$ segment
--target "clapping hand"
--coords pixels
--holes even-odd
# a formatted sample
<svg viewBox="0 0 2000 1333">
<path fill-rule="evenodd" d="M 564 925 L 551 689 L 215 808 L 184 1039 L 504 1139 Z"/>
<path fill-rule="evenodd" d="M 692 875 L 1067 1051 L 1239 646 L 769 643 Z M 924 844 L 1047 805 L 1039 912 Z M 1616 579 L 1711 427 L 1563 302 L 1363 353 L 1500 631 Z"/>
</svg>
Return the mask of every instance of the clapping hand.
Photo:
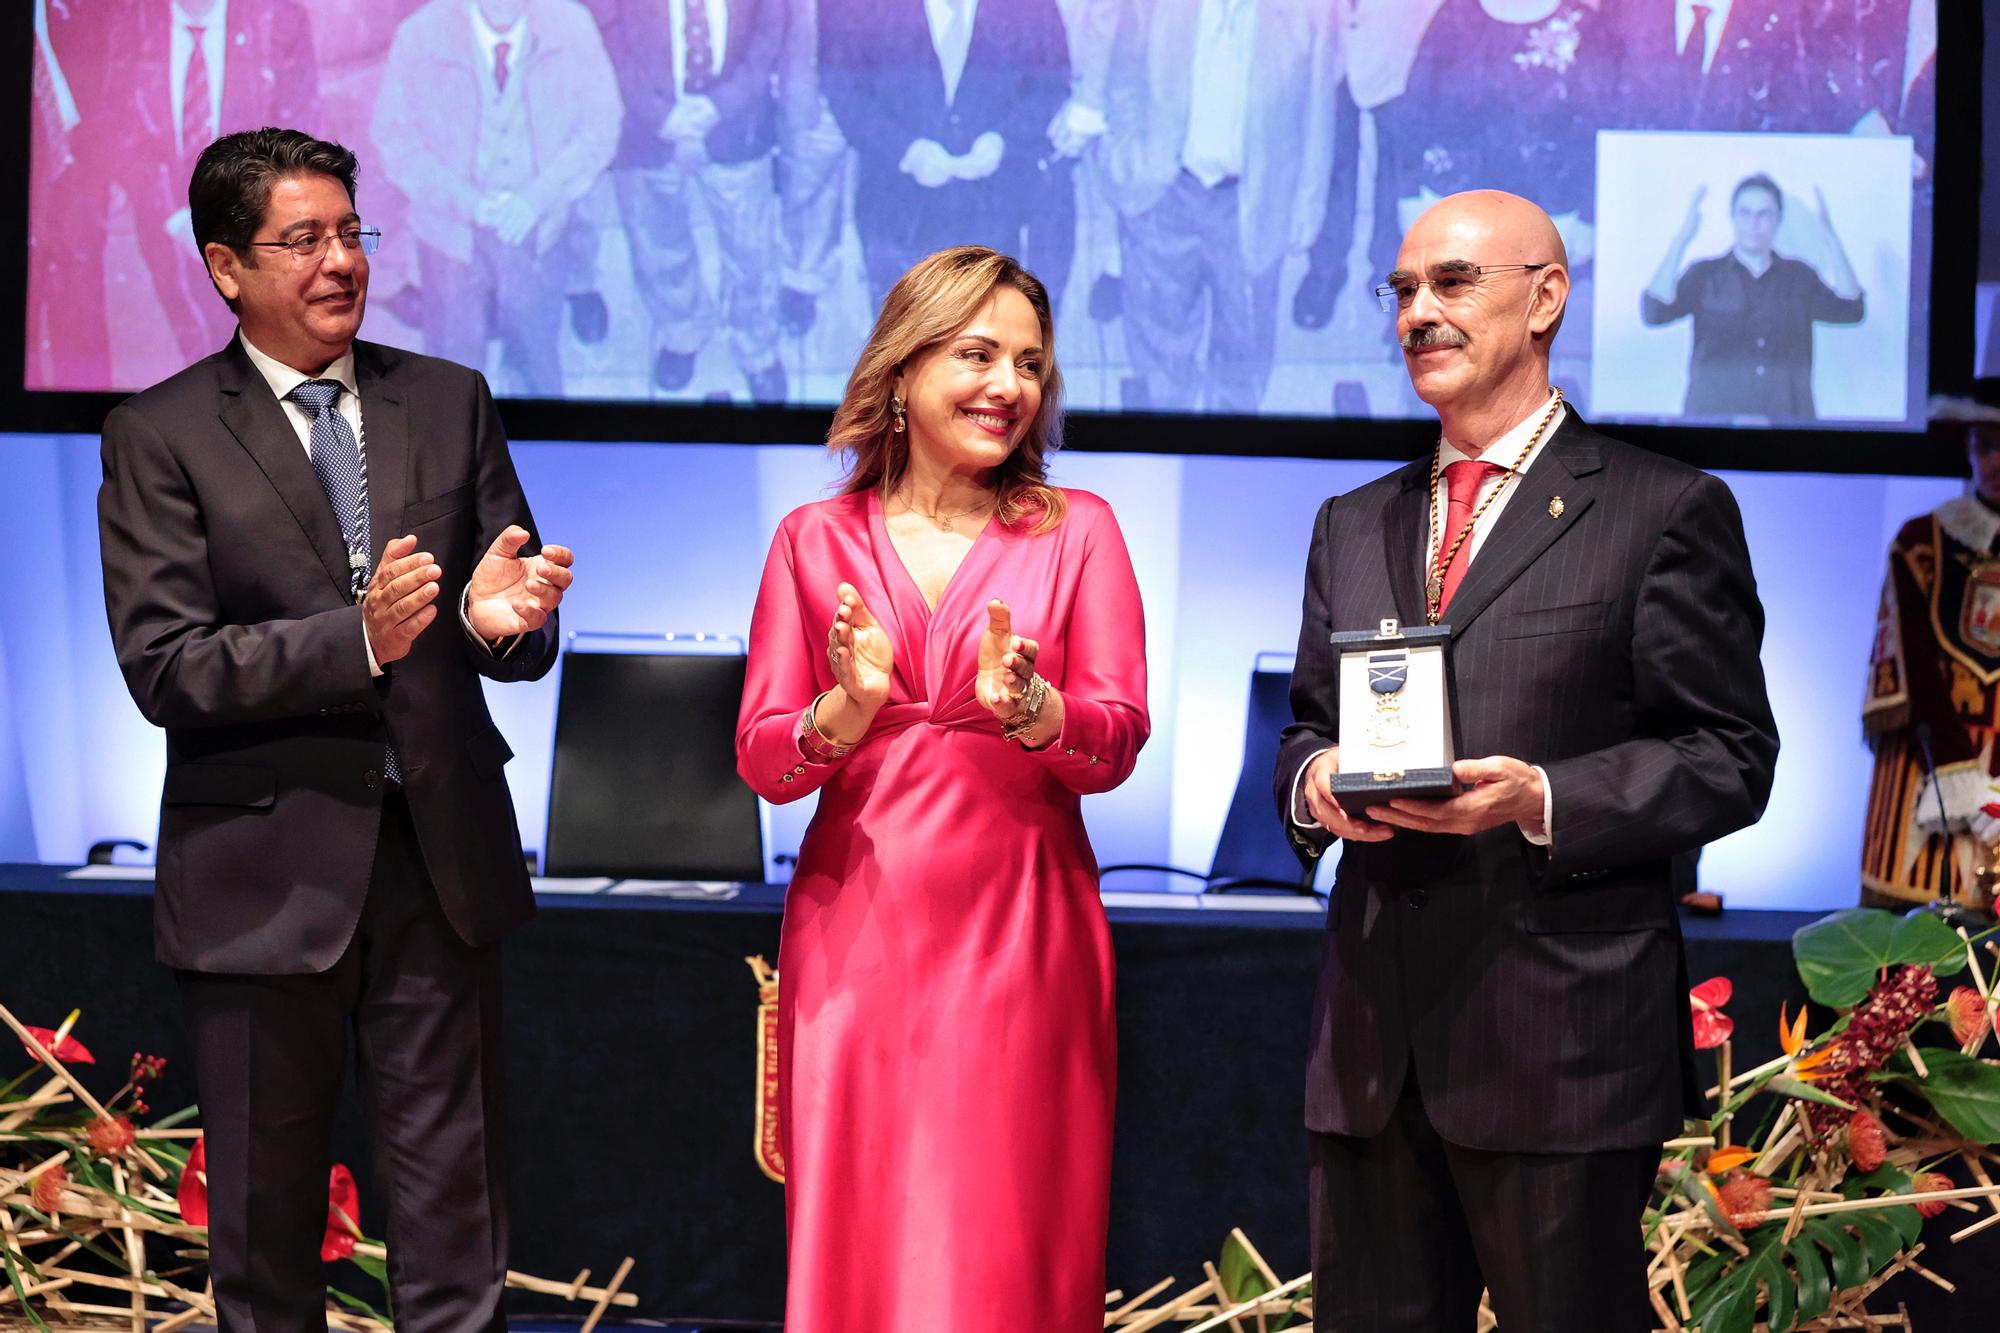
<svg viewBox="0 0 2000 1333">
<path fill-rule="evenodd" d="M 573 552 L 562 546 L 544 545 L 539 555 L 523 557 L 518 553 L 531 534 L 520 525 L 510 525 L 499 535 L 474 569 L 468 588 L 466 615 L 475 633 L 490 642 L 541 629 L 561 601 L 564 593 L 573 581 Z"/>
<path fill-rule="evenodd" d="M 838 605 L 828 635 L 827 655 L 836 683 L 851 700 L 867 709 L 881 706 L 889 693 L 894 661 L 893 647 L 886 631 L 865 606 L 855 586 L 844 581 L 837 586 Z"/>
<path fill-rule="evenodd" d="M 416 551 L 417 537 L 407 534 L 390 541 L 360 601 L 367 644 L 379 666 L 385 666 L 406 656 L 418 635 L 436 618 L 435 602 L 442 572 L 430 553 Z"/>
<path fill-rule="evenodd" d="M 988 625 L 979 642 L 975 693 L 978 701 L 1003 723 L 1011 722 L 1020 712 L 1024 695 L 1035 673 L 1035 661 L 1040 649 L 1036 641 L 1013 634 L 1010 610 L 1004 602 L 995 599 L 988 602 Z"/>
</svg>

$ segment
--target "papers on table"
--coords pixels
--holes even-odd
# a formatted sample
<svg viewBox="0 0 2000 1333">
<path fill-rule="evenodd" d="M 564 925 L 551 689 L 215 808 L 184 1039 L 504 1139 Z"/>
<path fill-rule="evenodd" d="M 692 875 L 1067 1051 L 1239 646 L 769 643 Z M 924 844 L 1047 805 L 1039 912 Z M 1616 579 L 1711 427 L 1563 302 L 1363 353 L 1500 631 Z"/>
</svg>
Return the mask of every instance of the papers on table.
<svg viewBox="0 0 2000 1333">
<path fill-rule="evenodd" d="M 100 865 L 85 865 L 65 872 L 65 879 L 89 881 L 139 881 L 150 882 L 154 877 L 154 868 L 150 866 L 104 864 Z"/>
</svg>

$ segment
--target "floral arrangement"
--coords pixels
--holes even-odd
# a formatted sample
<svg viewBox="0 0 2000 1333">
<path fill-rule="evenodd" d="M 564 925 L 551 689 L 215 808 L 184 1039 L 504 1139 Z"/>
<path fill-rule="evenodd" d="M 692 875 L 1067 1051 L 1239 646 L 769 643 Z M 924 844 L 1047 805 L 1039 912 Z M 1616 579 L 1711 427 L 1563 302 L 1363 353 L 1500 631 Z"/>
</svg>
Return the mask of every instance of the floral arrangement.
<svg viewBox="0 0 2000 1333">
<path fill-rule="evenodd" d="M 217 1315 L 205 1272 L 208 1213 L 205 1142 L 192 1124 L 194 1107 L 153 1120 L 145 1095 L 166 1068 L 163 1058 L 134 1052 L 124 1085 L 100 1102 L 70 1068 L 98 1063 L 76 1035 L 77 1012 L 55 1030 L 27 1026 L 0 1005 L 0 1021 L 18 1039 L 32 1063 L 0 1088 L 0 1327 L 25 1324 L 50 1333 L 50 1315 L 67 1325 L 116 1323 L 137 1333 L 173 1333 L 198 1319 L 213 1324 Z M 382 1309 L 342 1290 L 329 1288 L 328 1324 L 351 1333 L 391 1333 L 387 1249 L 361 1231 L 358 1187 L 347 1166 L 331 1168 L 321 1259 L 353 1266 L 383 1291 Z M 604 1287 L 590 1287 L 588 1269 L 567 1284 L 509 1271 L 507 1286 L 593 1305 L 582 1330 L 588 1333 L 609 1308 L 637 1306 L 635 1294 L 620 1290 L 634 1263 L 628 1256 Z"/>
<path fill-rule="evenodd" d="M 1927 1222 L 1957 1208 L 1985 1214 L 1949 1233 L 1954 1244 L 2000 1223 L 2000 1194 L 1990 1170 L 2000 1163 L 2000 1061 L 1990 1056 L 1996 1000 L 1975 940 L 1926 911 L 1902 917 L 1878 910 L 1853 908 L 1800 929 L 1793 942 L 1795 964 L 1812 1000 L 1836 1013 L 1825 1032 L 1808 1037 L 1806 1011 L 1779 1019 L 1782 1056 L 1758 1068 L 1733 1073 L 1728 979 L 1708 980 L 1691 991 L 1695 1045 L 1717 1052 L 1711 1116 L 1668 1147 L 1654 1203 L 1645 1218 L 1653 1307 L 1667 1333 L 1908 1328 L 1904 1314 L 1870 1311 L 1869 1300 L 1896 1274 L 1909 1272 L 1951 1289 L 1921 1263 Z M 1962 973 L 1970 980 L 1943 994 L 1941 980 Z"/>
<path fill-rule="evenodd" d="M 1928 1223 L 1956 1209 L 1979 1215 L 1948 1233 L 1952 1244 L 2000 1226 L 2000 1062 L 1993 1053 L 1996 988 L 1979 958 L 1996 950 L 1926 911 L 1901 918 L 1883 910 L 1837 911 L 1796 933 L 1794 962 L 1812 1000 L 1836 1015 L 1823 1032 L 1808 1036 L 1808 1012 L 1779 1015 L 1782 1056 L 1758 1068 L 1733 1072 L 1731 984 L 1725 977 L 1705 981 L 1690 992 L 1694 1045 L 1715 1052 L 1718 1074 L 1711 1115 L 1668 1144 L 1642 1234 L 1650 1254 L 1650 1293 L 1661 1333 L 1817 1333 L 1910 1328 L 1905 1314 L 1873 1312 L 1868 1306 L 1888 1280 L 1905 1271 L 1952 1289 L 1921 1263 Z M 1238 1230 L 1200 1283 L 1175 1296 L 1170 1278 L 1129 1301 L 1107 1294 L 1106 1328 L 1134 1333 L 1171 1324 L 1176 1333 L 1258 1333 L 1303 1328 L 1311 1316 L 1310 1274 L 1283 1283 Z M 1944 993 L 1941 979 L 1963 974 L 1970 980 Z M 1481 1308 L 1478 1329 L 1495 1328 L 1491 1309 Z"/>
</svg>

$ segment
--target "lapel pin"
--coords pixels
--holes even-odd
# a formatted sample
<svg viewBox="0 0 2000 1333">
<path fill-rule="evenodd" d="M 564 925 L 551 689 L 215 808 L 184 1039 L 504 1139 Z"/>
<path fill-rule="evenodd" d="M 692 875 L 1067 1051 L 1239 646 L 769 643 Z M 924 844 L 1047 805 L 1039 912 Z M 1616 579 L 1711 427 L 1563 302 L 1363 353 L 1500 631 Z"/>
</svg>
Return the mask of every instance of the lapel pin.
<svg viewBox="0 0 2000 1333">
<path fill-rule="evenodd" d="M 1565 505 L 1561 496 L 1555 496 L 1549 501 L 1548 512 L 1551 518 L 1559 519 L 1565 511 Z"/>
</svg>

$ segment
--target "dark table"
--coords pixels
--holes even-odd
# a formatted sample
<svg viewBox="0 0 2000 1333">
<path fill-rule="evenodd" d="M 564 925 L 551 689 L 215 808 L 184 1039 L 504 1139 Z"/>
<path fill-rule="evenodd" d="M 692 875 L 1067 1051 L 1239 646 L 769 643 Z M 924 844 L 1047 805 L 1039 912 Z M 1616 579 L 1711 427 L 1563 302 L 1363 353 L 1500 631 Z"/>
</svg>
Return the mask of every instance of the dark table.
<svg viewBox="0 0 2000 1333">
<path fill-rule="evenodd" d="M 726 903 L 608 895 L 541 894 L 542 914 L 504 944 L 515 1268 L 565 1279 L 587 1265 L 602 1277 L 627 1253 L 638 1259 L 628 1286 L 642 1298 L 636 1317 L 776 1324 L 783 1314 L 783 1193 L 753 1163 L 755 983 L 743 959 L 757 953 L 776 964 L 782 889 L 752 884 Z M 1240 1225 L 1287 1277 L 1308 1266 L 1301 1076 L 1307 1019 L 1324 943 L 1319 918 L 1310 913 L 1109 908 L 1118 972 L 1120 1067 L 1107 1275 L 1111 1285 L 1135 1292 L 1168 1275 L 1195 1281 L 1231 1227 Z M 85 1011 L 79 1034 L 99 1055 L 114 1087 L 131 1049 L 164 1055 L 173 1062 L 151 1102 L 164 1111 L 195 1099 L 172 976 L 152 960 L 149 882 L 69 881 L 60 867 L 0 865 L 0 998 L 26 1022 L 54 1027 L 73 1006 Z M 1734 980 L 1739 1069 L 1777 1054 L 1777 1005 L 1803 999 L 1789 959 L 1789 936 L 1814 913 L 1736 912 L 1715 920 L 1685 919 L 1692 982 L 1723 974 Z M 380 1235 L 380 1191 L 370 1187 L 359 1116 L 349 1107 L 337 1132 L 337 1152 L 363 1182 L 364 1225 Z M 892 1256 L 854 1256 L 857 1264 L 893 1262 Z"/>
</svg>

